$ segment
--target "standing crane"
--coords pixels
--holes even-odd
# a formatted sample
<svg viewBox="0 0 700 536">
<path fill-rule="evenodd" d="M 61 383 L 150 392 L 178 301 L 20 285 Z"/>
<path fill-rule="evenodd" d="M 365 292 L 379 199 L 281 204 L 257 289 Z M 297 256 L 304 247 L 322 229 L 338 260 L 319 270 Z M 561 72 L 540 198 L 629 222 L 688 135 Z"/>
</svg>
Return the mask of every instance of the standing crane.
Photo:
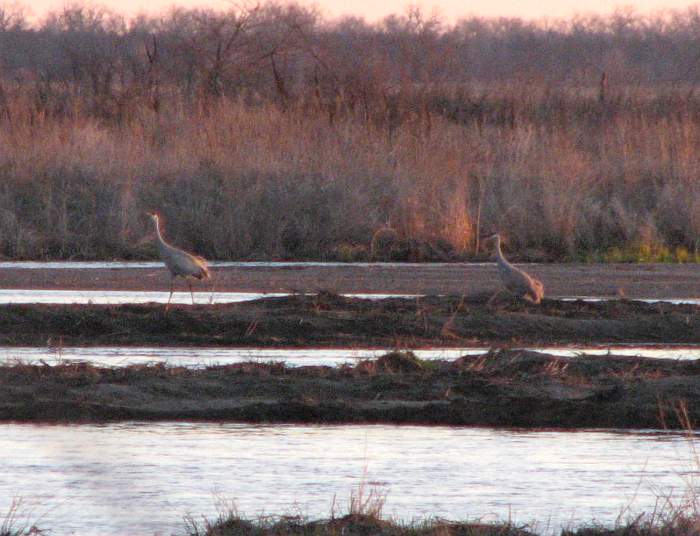
<svg viewBox="0 0 700 536">
<path fill-rule="evenodd" d="M 544 286 L 539 280 L 531 276 L 522 270 L 514 266 L 507 261 L 503 255 L 501 248 L 501 238 L 499 234 L 494 234 L 486 239 L 495 241 L 495 251 L 496 259 L 499 275 L 507 291 L 519 298 L 522 298 L 535 304 L 539 304 L 544 295 Z M 490 304 L 500 292 L 499 290 L 489 301 Z"/>
<path fill-rule="evenodd" d="M 164 240 L 161 234 L 158 214 L 154 212 L 149 212 L 148 215 L 154 222 L 156 227 L 158 251 L 161 259 L 164 263 L 170 272 L 171 276 L 170 292 L 168 301 L 165 309 L 168 310 L 172 298 L 175 278 L 179 276 L 187 280 L 188 282 L 193 304 L 194 300 L 191 278 L 200 280 L 205 279 L 210 279 L 210 273 L 204 258 L 188 253 L 169 244 Z"/>
</svg>

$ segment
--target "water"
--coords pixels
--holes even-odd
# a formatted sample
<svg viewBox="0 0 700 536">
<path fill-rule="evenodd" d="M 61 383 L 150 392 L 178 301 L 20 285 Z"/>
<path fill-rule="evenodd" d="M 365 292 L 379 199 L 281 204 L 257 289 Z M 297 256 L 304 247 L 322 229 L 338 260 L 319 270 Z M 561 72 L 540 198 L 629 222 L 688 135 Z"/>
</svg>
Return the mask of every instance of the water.
<svg viewBox="0 0 700 536">
<path fill-rule="evenodd" d="M 224 347 L 208 348 L 186 347 L 63 347 L 59 348 L 43 347 L 0 347 L 0 364 L 9 364 L 16 362 L 35 364 L 43 362 L 50 365 L 73 362 L 88 362 L 97 366 L 115 367 L 131 365 L 164 363 L 169 366 L 179 366 L 198 368 L 214 365 L 227 365 L 246 362 L 281 362 L 291 367 L 300 366 L 336 366 L 348 363 L 355 363 L 359 360 L 380 357 L 391 350 L 386 348 L 345 348 L 338 349 L 320 348 L 300 349 L 278 348 L 236 348 Z M 419 358 L 452 360 L 465 355 L 477 355 L 486 352 L 485 348 L 440 348 L 424 350 L 412 350 Z"/>
<path fill-rule="evenodd" d="M 31 303 L 52 304 L 126 304 L 167 303 L 169 292 L 165 291 L 123 291 L 101 290 L 66 290 L 44 289 L 0 289 L 0 304 L 27 304 Z M 237 303 L 272 297 L 284 297 L 292 295 L 288 293 L 226 292 L 195 291 L 194 295 L 195 303 L 201 305 L 206 304 Z M 424 295 L 418 294 L 356 293 L 346 293 L 341 296 L 352 298 L 378 300 L 392 298 L 413 299 Z M 700 299 L 646 299 L 637 301 L 651 303 L 666 302 L 676 304 L 700 304 Z M 173 292 L 171 303 L 176 304 L 192 304 L 192 297 L 188 291 Z M 557 298 L 563 301 L 579 300 L 593 302 L 605 301 L 605 298 L 593 297 L 578 297 L 574 298 Z"/>
<path fill-rule="evenodd" d="M 471 428 L 392 426 L 255 426 L 236 424 L 186 423 L 125 423 L 104 425 L 62 425 L 0 424 L 0 512 L 6 512 L 12 496 L 24 498 L 23 513 L 55 535 L 133 535 L 182 533 L 184 514 L 215 516 L 217 500 L 232 501 L 246 515 L 300 513 L 313 517 L 329 517 L 334 496 L 338 513 L 346 511 L 349 494 L 361 484 L 387 496 L 383 514 L 405 521 L 438 516 L 450 519 L 478 518 L 484 521 L 511 519 L 518 523 L 538 522 L 537 529 L 546 532 L 593 521 L 612 525 L 626 507 L 630 515 L 652 510 L 659 493 L 678 495 L 686 490 L 696 466 L 689 440 L 679 435 L 647 432 L 623 433 L 604 431 L 572 432 L 526 432 Z"/>
<path fill-rule="evenodd" d="M 31 303 L 52 304 L 125 304 L 168 303 L 169 291 L 121 291 L 97 290 L 11 289 L 0 289 L 0 304 L 27 304 Z M 214 292 L 198 291 L 193 293 L 196 304 L 203 305 L 207 304 L 236 303 L 250 301 L 265 298 L 290 296 L 290 293 L 229 292 Z M 345 294 L 343 296 L 363 299 L 414 298 L 418 295 L 396 294 Z M 171 300 L 172 304 L 192 304 L 192 297 L 188 291 L 183 292 L 174 292 Z"/>
<path fill-rule="evenodd" d="M 220 347 L 208 348 L 186 347 L 117 347 L 0 347 L 0 364 L 22 363 L 55 365 L 60 363 L 87 362 L 97 366 L 112 367 L 162 363 L 168 366 L 179 366 L 197 368 L 215 365 L 227 365 L 246 362 L 281 362 L 290 367 L 303 366 L 338 366 L 342 364 L 355 364 L 358 360 L 376 358 L 389 352 L 392 348 L 242 348 Z M 535 351 L 559 356 L 574 357 L 581 355 L 601 355 L 640 356 L 683 360 L 700 359 L 700 347 L 683 346 L 675 347 L 615 346 L 611 347 L 556 347 L 530 348 Z M 463 356 L 481 355 L 489 350 L 485 347 L 463 347 L 459 348 L 438 348 L 411 350 L 418 358 L 426 360 L 453 360 Z"/>
</svg>

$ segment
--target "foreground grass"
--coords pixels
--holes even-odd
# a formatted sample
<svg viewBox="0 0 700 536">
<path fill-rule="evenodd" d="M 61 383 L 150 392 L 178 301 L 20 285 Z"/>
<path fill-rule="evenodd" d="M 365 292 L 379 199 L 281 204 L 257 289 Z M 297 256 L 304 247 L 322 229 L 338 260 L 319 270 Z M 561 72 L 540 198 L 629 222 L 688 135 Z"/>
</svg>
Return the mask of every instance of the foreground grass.
<svg viewBox="0 0 700 536">
<path fill-rule="evenodd" d="M 416 524 L 402 524 L 385 520 L 375 516 L 352 514 L 332 520 L 309 521 L 294 517 L 282 517 L 271 520 L 251 520 L 239 517 L 235 514 L 211 523 L 204 523 L 198 527 L 190 527 L 189 536 L 340 536 L 536 536 L 540 533 L 525 526 L 518 526 L 508 523 L 452 522 L 436 520 L 423 522 Z M 651 523 L 640 521 L 612 528 L 594 525 L 561 531 L 561 536 L 692 536 L 697 535 L 700 528 L 700 520 L 693 518 L 683 518 L 671 523 Z"/>
<path fill-rule="evenodd" d="M 268 520 L 250 520 L 233 515 L 221 518 L 212 523 L 205 522 L 200 526 L 190 526 L 189 536 L 270 536 L 274 535 L 327 536 L 434 536 L 531 536 L 535 534 L 527 529 L 508 524 L 484 524 L 478 523 L 437 521 L 406 525 L 384 520 L 377 516 L 358 514 L 353 514 L 330 520 L 310 521 L 294 517 L 284 517 Z"/>
<path fill-rule="evenodd" d="M 509 521 L 487 523 L 479 521 L 451 521 L 432 519 L 409 523 L 396 522 L 383 517 L 384 496 L 372 490 L 368 492 L 361 487 L 351 496 L 349 513 L 339 516 L 332 515 L 330 519 L 310 520 L 301 516 L 268 516 L 253 518 L 242 517 L 233 507 L 221 512 L 216 519 L 198 521 L 191 517 L 186 517 L 187 536 L 412 536 L 537 536 L 541 534 L 557 534 L 550 530 L 541 530 L 531 525 L 519 525 Z M 659 510 L 648 514 L 642 514 L 624 523 L 619 522 L 611 527 L 593 523 L 575 528 L 567 528 L 560 531 L 560 536 L 694 536 L 700 533 L 700 514 L 694 490 L 689 489 L 682 504 L 660 501 L 662 505 Z"/>
</svg>

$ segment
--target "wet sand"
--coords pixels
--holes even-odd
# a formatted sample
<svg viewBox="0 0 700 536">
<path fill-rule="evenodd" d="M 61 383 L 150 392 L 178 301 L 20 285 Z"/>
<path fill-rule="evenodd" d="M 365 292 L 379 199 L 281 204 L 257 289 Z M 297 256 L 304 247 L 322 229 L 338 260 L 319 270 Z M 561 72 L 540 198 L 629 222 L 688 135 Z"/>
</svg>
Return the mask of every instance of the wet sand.
<svg viewBox="0 0 700 536">
<path fill-rule="evenodd" d="M 457 294 L 471 295 L 492 292 L 500 286 L 494 264 L 406 264 L 402 265 L 358 264 L 320 266 L 315 264 L 300 266 L 238 266 L 213 269 L 215 290 L 219 291 L 242 292 L 313 292 L 327 290 L 338 293 Z M 700 298 L 700 266 L 692 264 L 543 264 L 524 267 L 543 281 L 547 296 L 596 296 L 617 297 L 621 291 L 629 298 L 677 299 Z M 165 268 L 118 268 L 34 269 L 0 268 L 0 281 L 3 288 L 43 289 L 126 290 L 169 290 L 169 276 Z M 186 285 L 180 281 L 178 288 L 186 291 Z M 207 290 L 208 286 L 199 285 L 199 290 Z"/>
<path fill-rule="evenodd" d="M 700 367 L 697 362 L 608 356 L 567 358 L 522 351 L 495 351 L 479 356 L 469 356 L 453 362 L 423 362 L 407 354 L 389 354 L 374 361 L 363 361 L 354 366 L 285 368 L 282 364 L 241 364 L 197 370 L 156 366 L 135 366 L 117 369 L 96 368 L 86 364 L 68 364 L 52 367 L 37 365 L 18 365 L 0 368 L 0 420 L 60 422 L 197 419 L 219 421 L 349 423 L 399 423 L 561 428 L 684 428 L 683 413 L 694 423 L 700 416 Z"/>
</svg>

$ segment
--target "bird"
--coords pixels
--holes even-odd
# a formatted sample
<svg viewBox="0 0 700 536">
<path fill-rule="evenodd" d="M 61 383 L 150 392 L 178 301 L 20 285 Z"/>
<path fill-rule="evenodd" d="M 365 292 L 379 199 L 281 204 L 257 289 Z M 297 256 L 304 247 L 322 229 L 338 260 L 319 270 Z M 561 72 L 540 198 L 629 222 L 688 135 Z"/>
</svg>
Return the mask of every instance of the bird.
<svg viewBox="0 0 700 536">
<path fill-rule="evenodd" d="M 501 250 L 501 235 L 497 233 L 486 239 L 495 241 L 495 251 L 496 259 L 499 275 L 506 289 L 511 293 L 517 297 L 522 298 L 534 304 L 539 304 L 544 296 L 544 286 L 539 280 L 531 276 L 524 271 L 510 264 L 505 258 Z M 489 304 L 500 292 L 499 290 L 489 301 Z"/>
<path fill-rule="evenodd" d="M 160 218 L 157 212 L 147 212 L 148 216 L 152 219 L 156 227 L 158 251 L 161 259 L 169 270 L 171 275 L 170 295 L 165 309 L 167 310 L 170 304 L 172 298 L 175 278 L 179 276 L 187 280 L 188 282 L 193 304 L 194 300 L 191 277 L 200 280 L 212 278 L 205 259 L 199 256 L 194 255 L 173 246 L 169 244 L 163 239 L 160 228 Z"/>
</svg>

